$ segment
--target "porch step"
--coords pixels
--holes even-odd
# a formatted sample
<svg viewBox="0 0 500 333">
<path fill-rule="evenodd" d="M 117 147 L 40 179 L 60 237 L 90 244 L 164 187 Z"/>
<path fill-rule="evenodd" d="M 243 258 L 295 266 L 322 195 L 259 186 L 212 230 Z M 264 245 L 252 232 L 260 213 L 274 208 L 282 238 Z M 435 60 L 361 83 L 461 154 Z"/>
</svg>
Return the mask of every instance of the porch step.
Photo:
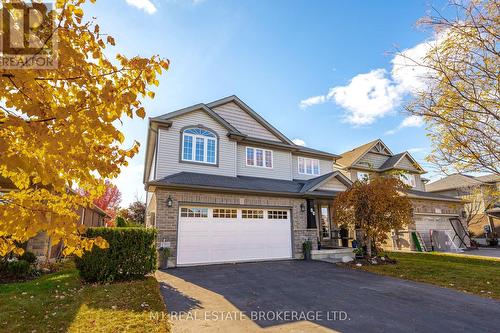
<svg viewBox="0 0 500 333">
<path fill-rule="evenodd" d="M 313 259 L 313 260 L 325 262 L 332 263 L 338 263 L 342 262 L 342 259 L 340 258 L 324 258 L 322 259 Z"/>
<path fill-rule="evenodd" d="M 313 260 L 317 260 L 331 262 L 339 262 L 341 261 L 343 257 L 347 256 L 353 258 L 355 257 L 354 250 L 355 249 L 349 248 L 341 248 L 339 249 L 333 249 L 315 250 L 311 251 L 311 257 Z"/>
</svg>

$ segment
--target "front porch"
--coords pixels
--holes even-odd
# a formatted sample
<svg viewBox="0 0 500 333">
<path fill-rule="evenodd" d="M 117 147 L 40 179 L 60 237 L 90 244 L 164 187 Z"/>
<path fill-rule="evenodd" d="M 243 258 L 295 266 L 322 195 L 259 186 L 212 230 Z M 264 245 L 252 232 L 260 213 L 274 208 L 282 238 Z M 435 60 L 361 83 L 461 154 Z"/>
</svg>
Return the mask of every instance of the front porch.
<svg viewBox="0 0 500 333">
<path fill-rule="evenodd" d="M 317 231 L 317 241 L 318 249 L 311 251 L 311 259 L 330 262 L 340 262 L 345 257 L 354 258 L 352 242 L 355 238 L 355 234 L 354 230 L 350 230 L 339 226 L 333 221 L 333 209 L 332 204 L 333 198 L 323 199 L 314 198 L 316 199 L 307 199 L 308 213 L 308 226 L 314 226 Z"/>
<path fill-rule="evenodd" d="M 318 250 L 327 250 L 352 248 L 352 242 L 355 238 L 354 230 L 338 226 L 332 219 L 333 213 L 332 203 L 333 199 L 307 199 L 308 207 L 308 225 L 313 224 L 317 227 Z"/>
<path fill-rule="evenodd" d="M 315 250 L 311 251 L 311 259 L 315 260 L 331 262 L 341 262 L 344 257 L 348 257 L 353 259 L 355 256 L 353 248 L 349 248 L 345 248 L 331 249 L 327 249 Z"/>
</svg>

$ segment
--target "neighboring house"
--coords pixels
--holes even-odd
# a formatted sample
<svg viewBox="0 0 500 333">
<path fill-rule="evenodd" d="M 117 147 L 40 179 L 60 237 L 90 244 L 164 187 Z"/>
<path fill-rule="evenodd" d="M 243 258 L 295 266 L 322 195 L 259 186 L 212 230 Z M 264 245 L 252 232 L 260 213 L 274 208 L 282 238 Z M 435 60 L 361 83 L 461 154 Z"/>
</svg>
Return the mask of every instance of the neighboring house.
<svg viewBox="0 0 500 333">
<path fill-rule="evenodd" d="M 145 164 L 144 181 L 147 192 L 147 226 L 157 228 L 159 235 L 159 246 L 169 247 L 171 251 L 170 265 L 187 265 L 242 261 L 296 258 L 302 258 L 302 246 L 305 240 L 312 241 L 313 249 L 317 248 L 320 221 L 326 226 L 322 233 L 330 239 L 330 229 L 336 228 L 331 224 L 331 203 L 336 194 L 346 189 L 351 183 L 347 177 L 333 167 L 338 155 L 296 145 L 234 95 L 208 104 L 199 104 L 150 119 Z"/>
<path fill-rule="evenodd" d="M 465 205 L 465 210 L 470 220 L 469 229 L 475 236 L 484 236 L 484 226 L 489 224 L 492 230 L 500 234 L 500 202 L 499 198 L 500 192 L 500 176 L 492 174 L 477 177 L 463 174 L 456 173 L 426 185 L 426 190 L 430 192 L 461 198 L 469 202 Z"/>
<path fill-rule="evenodd" d="M 408 230 L 414 230 L 419 232 L 428 249 L 431 249 L 431 230 L 443 231 L 454 236 L 454 230 L 449 218 L 460 218 L 463 210 L 462 200 L 458 198 L 434 193 L 425 192 L 425 181 L 420 175 L 426 173 L 409 152 L 404 152 L 395 154 L 386 146 L 382 140 L 378 139 L 341 154 L 342 155 L 336 162 L 338 167 L 353 181 L 358 180 L 364 180 L 383 175 L 393 175 L 398 177 L 411 188 L 405 192 L 413 204 L 414 223 L 408 226 Z M 399 248 L 404 249 L 412 246 L 407 233 L 405 237 L 407 241 L 394 244 L 391 240 L 386 248 L 391 249 L 395 245 Z M 461 230 L 460 226 L 455 225 L 456 229 Z"/>
<path fill-rule="evenodd" d="M 61 245 L 50 246 L 51 241 L 47 235 L 43 232 L 41 232 L 37 235 L 29 240 L 26 249 L 31 252 L 40 257 L 46 257 L 53 258 L 60 255 Z M 90 208 L 80 207 L 77 212 L 79 216 L 79 223 L 89 227 L 105 226 L 104 219 L 108 217 L 107 213 L 98 207 L 94 205 Z M 7 179 L 0 177 L 0 194 L 16 190 L 15 186 Z"/>
</svg>

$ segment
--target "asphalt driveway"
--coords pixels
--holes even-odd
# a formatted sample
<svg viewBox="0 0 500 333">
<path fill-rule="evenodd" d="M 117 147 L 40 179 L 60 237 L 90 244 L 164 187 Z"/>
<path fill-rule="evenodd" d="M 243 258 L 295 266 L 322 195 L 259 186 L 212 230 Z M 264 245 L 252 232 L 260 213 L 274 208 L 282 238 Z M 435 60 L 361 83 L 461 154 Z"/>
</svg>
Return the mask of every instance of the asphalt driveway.
<svg viewBox="0 0 500 333">
<path fill-rule="evenodd" d="M 361 331 L 378 332 L 470 332 L 496 332 L 500 326 L 500 302 L 426 284 L 406 281 L 340 267 L 324 262 L 281 261 L 179 268 L 156 273 L 161 285 L 161 290 L 172 319 L 174 332 L 259 332 L 299 332 L 324 331 L 357 332 Z"/>
</svg>

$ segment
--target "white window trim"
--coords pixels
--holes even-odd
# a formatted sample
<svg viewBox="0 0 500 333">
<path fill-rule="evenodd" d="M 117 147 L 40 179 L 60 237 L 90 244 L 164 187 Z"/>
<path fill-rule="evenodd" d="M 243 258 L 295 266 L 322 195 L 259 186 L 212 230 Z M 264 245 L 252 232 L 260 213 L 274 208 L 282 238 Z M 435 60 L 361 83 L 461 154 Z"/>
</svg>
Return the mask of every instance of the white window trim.
<svg viewBox="0 0 500 333">
<path fill-rule="evenodd" d="M 217 153 L 218 145 L 217 137 L 211 137 L 200 135 L 193 134 L 189 133 L 182 133 L 181 154 L 181 160 L 183 161 L 204 164 L 208 164 L 215 165 L 217 164 L 218 152 Z M 196 160 L 196 138 L 200 138 L 204 140 L 204 152 L 203 161 Z M 185 137 L 187 136 L 193 137 L 192 138 L 191 160 L 184 158 L 184 151 Z M 213 139 L 215 142 L 215 157 L 214 162 L 208 162 L 208 139 Z"/>
<path fill-rule="evenodd" d="M 405 184 L 414 188 L 416 187 L 416 178 L 414 174 L 405 173 L 400 176 L 400 180 Z"/>
<path fill-rule="evenodd" d="M 357 171 L 356 178 L 357 176 L 357 180 L 362 181 L 369 180 L 370 178 L 369 173 L 367 172 Z M 366 179 L 365 179 L 360 176 L 363 176 L 366 175 Z"/>
<path fill-rule="evenodd" d="M 297 160 L 298 161 L 297 166 L 297 170 L 298 174 L 304 175 L 308 175 L 317 176 L 321 175 L 321 171 L 320 162 L 318 159 L 309 158 L 305 157 L 301 157 L 299 156 Z M 307 173 L 306 162 L 306 160 L 311 160 L 311 173 Z M 318 165 L 318 172 L 316 175 L 314 172 L 313 161 L 317 161 Z M 300 162 L 301 158 L 303 161 L 304 170 L 302 173 L 300 170 Z"/>
<path fill-rule="evenodd" d="M 247 166 L 261 168 L 269 169 L 273 169 L 274 167 L 274 155 L 272 150 L 261 148 L 254 147 L 250 146 L 246 146 L 245 149 L 245 157 L 244 155 L 246 167 Z M 257 150 L 261 150 L 263 153 L 263 163 L 262 167 L 257 165 L 256 152 Z M 249 165 L 247 156 L 247 151 L 249 148 L 254 150 L 253 151 L 253 163 L 255 164 L 250 164 Z M 266 166 L 266 152 L 270 152 L 271 154 L 271 167 Z"/>
</svg>

